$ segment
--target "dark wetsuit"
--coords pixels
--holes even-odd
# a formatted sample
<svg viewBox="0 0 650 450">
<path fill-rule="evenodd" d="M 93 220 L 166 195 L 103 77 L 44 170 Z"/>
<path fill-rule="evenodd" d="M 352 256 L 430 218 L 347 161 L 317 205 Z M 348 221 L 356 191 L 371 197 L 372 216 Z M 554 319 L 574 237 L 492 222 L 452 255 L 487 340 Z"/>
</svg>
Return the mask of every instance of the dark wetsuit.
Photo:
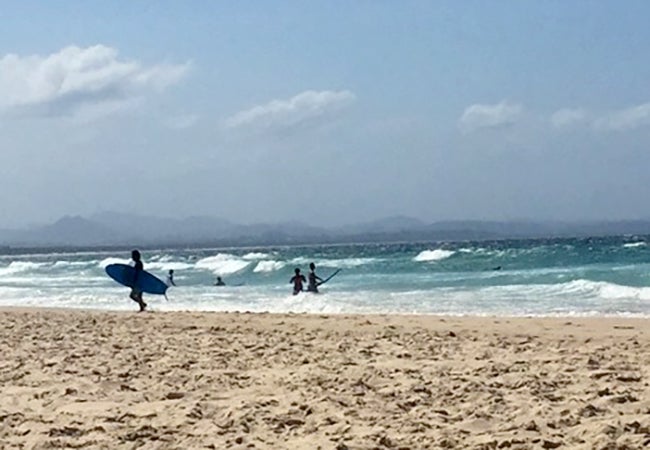
<svg viewBox="0 0 650 450">
<path fill-rule="evenodd" d="M 318 293 L 318 282 L 323 280 L 321 278 L 316 275 L 314 271 L 310 271 L 308 275 L 308 277 L 309 281 L 307 290 L 314 293 Z"/>
<path fill-rule="evenodd" d="M 136 287 L 138 279 L 140 275 L 143 270 L 143 264 L 141 260 L 136 261 L 134 266 L 135 272 L 134 276 L 132 289 L 130 294 L 130 298 L 139 304 L 140 311 L 144 311 L 147 305 L 142 298 L 142 291 Z"/>
<path fill-rule="evenodd" d="M 135 271 L 132 290 L 133 293 L 142 295 L 141 294 L 142 292 L 138 289 L 136 287 L 137 281 L 140 275 L 140 274 L 143 270 L 143 265 L 142 261 L 136 261 L 134 267 Z"/>
</svg>

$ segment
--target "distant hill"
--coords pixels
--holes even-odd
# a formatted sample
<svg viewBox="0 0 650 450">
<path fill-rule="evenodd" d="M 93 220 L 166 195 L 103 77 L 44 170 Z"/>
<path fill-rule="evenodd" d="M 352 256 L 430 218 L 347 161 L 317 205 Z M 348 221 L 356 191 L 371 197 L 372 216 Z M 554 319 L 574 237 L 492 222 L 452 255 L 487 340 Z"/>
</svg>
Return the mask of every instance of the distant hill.
<svg viewBox="0 0 650 450">
<path fill-rule="evenodd" d="M 180 243 L 207 240 L 214 240 L 216 236 L 224 236 L 231 237 L 237 234 L 238 226 L 228 221 L 217 218 L 199 216 L 182 219 L 163 218 L 151 216 L 138 215 L 110 212 L 104 212 L 91 216 L 89 220 L 103 225 L 113 230 L 118 230 L 132 242 L 153 243 L 176 242 Z"/>
<path fill-rule="evenodd" d="M 76 216 L 66 216 L 52 224 L 21 230 L 0 230 L 0 246 L 43 247 L 51 246 L 56 247 L 66 246 L 79 247 L 86 246 L 157 245 L 198 245 L 203 244 L 226 245 L 253 245 L 263 243 L 292 244 L 296 238 L 309 243 L 313 238 L 318 242 L 322 239 L 332 239 L 327 230 L 296 222 L 268 224 L 238 225 L 223 219 L 204 216 L 197 216 L 179 219 L 109 212 L 102 212 L 87 218 Z"/>
<path fill-rule="evenodd" d="M 0 232 L 0 243 L 4 245 L 27 246 L 68 245 L 81 246 L 106 245 L 122 241 L 125 237 L 115 230 L 96 222 L 77 216 L 66 216 L 51 224 L 24 230 L 13 230 Z"/>
<path fill-rule="evenodd" d="M 276 245 L 329 243 L 434 240 L 439 241 L 550 237 L 614 235 L 639 235 L 650 234 L 650 220 L 572 223 L 568 222 L 445 221 L 429 223 L 400 215 L 379 220 L 330 229 L 312 226 L 299 222 L 241 225 L 223 219 L 205 216 L 198 216 L 178 219 L 110 212 L 103 212 L 87 218 L 76 216 L 66 216 L 51 224 L 19 230 L 0 230 L 0 246 L 32 247 L 146 246 L 213 245 L 217 246 L 238 245 Z"/>
<path fill-rule="evenodd" d="M 336 234 L 346 235 L 350 235 L 372 233 L 396 233 L 408 231 L 423 230 L 426 228 L 427 224 L 420 220 L 404 216 L 393 216 L 388 218 L 363 223 L 345 226 L 336 230 Z"/>
</svg>

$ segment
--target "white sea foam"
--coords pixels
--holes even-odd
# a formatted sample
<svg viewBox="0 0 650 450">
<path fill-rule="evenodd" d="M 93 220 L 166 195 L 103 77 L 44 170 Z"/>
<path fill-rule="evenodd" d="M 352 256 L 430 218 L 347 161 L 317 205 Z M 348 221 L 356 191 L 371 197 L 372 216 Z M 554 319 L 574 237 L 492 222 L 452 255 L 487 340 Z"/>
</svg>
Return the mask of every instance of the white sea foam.
<svg viewBox="0 0 650 450">
<path fill-rule="evenodd" d="M 217 255 L 201 259 L 196 262 L 195 267 L 201 269 L 212 271 L 215 275 L 222 275 L 235 273 L 240 271 L 247 267 L 250 263 L 250 262 L 231 254 L 217 254 Z"/>
<path fill-rule="evenodd" d="M 341 259 L 330 259 L 316 260 L 312 261 L 317 265 L 315 266 L 334 268 L 352 268 L 370 264 L 380 261 L 379 259 L 375 258 L 345 258 Z M 306 260 L 303 258 L 297 258 L 292 261 L 292 263 L 297 264 L 307 263 L 299 261 Z"/>
<path fill-rule="evenodd" d="M 524 302 L 538 302 L 549 305 L 555 304 L 557 308 L 563 308 L 573 303 L 587 301 L 593 302 L 597 307 L 604 300 L 650 300 L 650 287 L 635 287 L 620 285 L 603 281 L 597 281 L 581 279 L 554 284 L 524 284 L 484 287 L 480 290 L 483 301 L 496 302 L 504 302 L 514 311 Z"/>
<path fill-rule="evenodd" d="M 500 251 L 496 250 L 490 250 L 485 248 L 479 247 L 476 248 L 460 248 L 459 247 L 458 252 L 468 254 L 490 254 L 497 253 Z"/>
<path fill-rule="evenodd" d="M 436 249 L 434 250 L 425 250 L 419 253 L 413 260 L 419 262 L 424 262 L 439 261 L 450 257 L 456 253 L 453 251 L 441 249 Z"/>
<path fill-rule="evenodd" d="M 252 252 L 245 254 L 242 258 L 245 260 L 256 260 L 265 259 L 270 257 L 270 255 L 266 253 L 256 252 Z"/>
<path fill-rule="evenodd" d="M 602 281 L 596 281 L 580 279 L 573 281 L 558 285 L 559 288 L 564 288 L 566 293 L 571 293 L 571 289 L 582 294 L 600 298 L 621 298 L 638 292 L 638 288 L 630 287 Z"/>
<path fill-rule="evenodd" d="M 283 268 L 287 265 L 285 262 L 270 260 L 266 261 L 259 261 L 253 272 L 258 273 L 272 272 Z"/>
<path fill-rule="evenodd" d="M 169 255 L 162 255 L 158 256 L 154 256 L 149 260 L 163 263 L 161 262 L 169 262 L 173 260 L 174 259 L 173 256 Z"/>
<path fill-rule="evenodd" d="M 190 269 L 194 267 L 194 265 L 182 262 L 166 261 L 158 261 L 145 264 L 145 270 L 162 270 L 166 271 L 171 270 L 185 270 Z"/>
<path fill-rule="evenodd" d="M 14 274 L 28 271 L 37 269 L 46 265 L 46 263 L 40 263 L 24 261 L 13 261 L 6 267 L 0 268 L 0 276 Z"/>
<path fill-rule="evenodd" d="M 79 261 L 69 261 L 59 260 L 61 261 L 56 261 L 53 265 L 53 267 L 57 268 L 76 267 L 81 267 L 95 264 L 98 262 L 94 261 L 87 262 Z"/>
<path fill-rule="evenodd" d="M 624 249 L 625 248 L 635 248 L 642 247 L 647 245 L 646 242 L 642 241 L 637 242 L 627 243 L 623 244 Z"/>
<path fill-rule="evenodd" d="M 625 286 L 609 283 L 602 283 L 599 294 L 606 299 L 619 300 L 623 299 L 646 300 L 650 300 L 650 287 L 635 287 Z"/>
</svg>

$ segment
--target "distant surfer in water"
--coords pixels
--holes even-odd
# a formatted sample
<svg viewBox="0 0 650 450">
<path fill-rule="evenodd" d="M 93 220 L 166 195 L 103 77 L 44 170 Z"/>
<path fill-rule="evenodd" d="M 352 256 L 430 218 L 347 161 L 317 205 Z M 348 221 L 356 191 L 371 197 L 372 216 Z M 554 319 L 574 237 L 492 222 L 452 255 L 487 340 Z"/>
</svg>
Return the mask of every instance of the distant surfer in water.
<svg viewBox="0 0 650 450">
<path fill-rule="evenodd" d="M 224 282 L 220 276 L 217 276 L 216 283 L 215 281 L 215 286 L 226 286 L 225 282 Z"/>
<path fill-rule="evenodd" d="M 170 286 L 176 286 L 176 285 L 173 278 L 174 270 L 172 269 L 170 269 L 167 276 L 167 285 Z"/>
<path fill-rule="evenodd" d="M 134 263 L 134 267 L 135 271 L 133 281 L 132 289 L 130 294 L 130 298 L 138 304 L 140 308 L 140 312 L 145 311 L 147 304 L 143 300 L 142 295 L 142 291 L 136 287 L 138 279 L 143 270 L 143 265 L 140 252 L 137 249 L 132 251 L 131 256 Z"/>
<path fill-rule="evenodd" d="M 305 276 L 300 273 L 300 269 L 296 267 L 294 271 L 295 275 L 291 278 L 290 283 L 293 283 L 293 295 L 297 295 L 299 293 L 303 290 L 303 285 L 306 281 Z"/>
<path fill-rule="evenodd" d="M 318 285 L 324 281 L 315 274 L 315 265 L 312 261 L 309 266 L 310 270 L 308 277 L 308 289 L 307 287 L 308 292 L 318 293 Z"/>
</svg>

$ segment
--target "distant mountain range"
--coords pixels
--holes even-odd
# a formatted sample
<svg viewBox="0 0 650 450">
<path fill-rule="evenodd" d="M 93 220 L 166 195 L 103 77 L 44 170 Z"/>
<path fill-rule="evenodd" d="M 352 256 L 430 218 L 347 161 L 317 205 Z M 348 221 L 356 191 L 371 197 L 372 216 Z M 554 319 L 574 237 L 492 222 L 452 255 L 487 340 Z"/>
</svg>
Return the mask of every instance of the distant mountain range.
<svg viewBox="0 0 650 450">
<path fill-rule="evenodd" d="M 66 216 L 51 224 L 16 230 L 0 230 L 0 245 L 7 247 L 78 247 L 101 246 L 192 246 L 205 245 L 224 246 L 247 245 L 271 245 L 432 240 L 476 240 L 547 237 L 614 235 L 628 234 L 637 235 L 650 234 L 650 221 L 548 222 L 449 221 L 430 223 L 407 217 L 398 216 L 370 222 L 335 228 L 314 227 L 300 222 L 244 225 L 213 217 L 199 216 L 177 219 L 108 212 L 104 212 L 89 217 Z"/>
</svg>

